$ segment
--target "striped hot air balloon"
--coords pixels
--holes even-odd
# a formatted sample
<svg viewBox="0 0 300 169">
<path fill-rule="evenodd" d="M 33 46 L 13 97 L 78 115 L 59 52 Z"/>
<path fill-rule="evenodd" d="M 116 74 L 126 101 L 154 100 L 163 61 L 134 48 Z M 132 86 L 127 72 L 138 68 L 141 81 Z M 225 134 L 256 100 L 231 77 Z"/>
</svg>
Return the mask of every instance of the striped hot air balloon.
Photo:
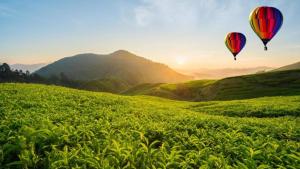
<svg viewBox="0 0 300 169">
<path fill-rule="evenodd" d="M 283 16 L 281 12 L 277 9 L 273 7 L 272 7 L 262 6 L 264 7 L 259 7 L 254 10 L 250 15 L 250 24 L 255 33 L 257 34 L 262 41 L 265 47 L 265 50 L 267 50 L 267 43 L 274 37 L 281 27 L 283 23 Z"/>
<path fill-rule="evenodd" d="M 234 60 L 236 60 L 236 57 L 244 47 L 246 43 L 246 39 L 245 35 L 241 34 L 243 33 L 236 32 L 232 32 L 228 34 L 225 39 L 225 43 L 227 47 L 233 55 L 234 56 Z"/>
</svg>

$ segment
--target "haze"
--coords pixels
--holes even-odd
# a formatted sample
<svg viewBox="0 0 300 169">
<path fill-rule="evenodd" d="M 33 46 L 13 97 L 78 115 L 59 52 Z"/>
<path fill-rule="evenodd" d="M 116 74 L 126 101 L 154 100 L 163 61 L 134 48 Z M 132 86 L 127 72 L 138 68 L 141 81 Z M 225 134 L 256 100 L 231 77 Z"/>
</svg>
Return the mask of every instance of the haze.
<svg viewBox="0 0 300 169">
<path fill-rule="evenodd" d="M 167 64 L 177 69 L 224 68 L 245 68 L 261 66 L 277 67 L 299 61 L 300 43 L 300 23 L 298 17 L 300 6 L 300 0 L 278 0 L 274 1 L 266 0 L 253 0 L 249 1 L 237 0 L 184 0 L 132 0 L 128 1 L 120 0 L 108 1 L 90 0 L 86 1 L 80 0 L 45 0 L 41 1 L 31 0 L 0 0 L 0 62 L 31 64 L 38 63 L 48 63 L 64 57 L 82 53 L 91 53 L 106 54 L 120 49 L 124 49 L 149 59 Z M 269 51 L 265 52 L 262 43 L 253 32 L 248 21 L 249 14 L 254 8 L 261 5 L 274 6 L 281 10 L 284 16 L 283 27 L 277 35 L 269 44 Z M 224 38 L 227 33 L 233 31 L 244 32 L 247 37 L 247 45 L 238 57 L 238 61 L 234 61 L 231 55 L 224 45 Z"/>
</svg>

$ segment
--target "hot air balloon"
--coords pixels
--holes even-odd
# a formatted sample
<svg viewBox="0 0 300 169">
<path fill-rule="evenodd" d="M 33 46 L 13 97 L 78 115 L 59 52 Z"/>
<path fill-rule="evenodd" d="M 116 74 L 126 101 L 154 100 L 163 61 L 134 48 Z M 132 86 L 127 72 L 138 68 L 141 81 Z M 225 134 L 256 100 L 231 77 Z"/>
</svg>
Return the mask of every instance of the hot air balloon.
<svg viewBox="0 0 300 169">
<path fill-rule="evenodd" d="M 262 41 L 265 47 L 265 50 L 267 50 L 267 43 L 274 37 L 281 27 L 283 23 L 283 16 L 281 12 L 277 9 L 273 7 L 269 7 L 263 6 L 264 7 L 259 7 L 254 10 L 250 15 L 250 24 L 255 33 L 257 34 Z"/>
<path fill-rule="evenodd" d="M 236 60 L 236 57 L 239 53 L 244 47 L 246 43 L 246 39 L 245 35 L 241 34 L 243 33 L 236 32 L 232 32 L 228 34 L 225 39 L 225 43 L 227 47 L 233 55 L 234 56 L 234 60 Z"/>
</svg>

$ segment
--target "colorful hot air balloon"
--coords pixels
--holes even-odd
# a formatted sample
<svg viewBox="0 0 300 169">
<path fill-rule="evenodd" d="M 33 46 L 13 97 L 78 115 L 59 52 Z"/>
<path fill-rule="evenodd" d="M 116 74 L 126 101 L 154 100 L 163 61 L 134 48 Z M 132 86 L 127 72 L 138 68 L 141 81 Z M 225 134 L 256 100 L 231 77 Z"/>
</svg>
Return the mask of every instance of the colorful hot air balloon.
<svg viewBox="0 0 300 169">
<path fill-rule="evenodd" d="M 246 43 L 246 39 L 245 35 L 241 34 L 243 33 L 236 32 L 232 32 L 227 35 L 225 39 L 225 43 L 228 49 L 230 50 L 234 57 L 234 60 L 236 60 L 236 56 L 244 47 Z"/>
<path fill-rule="evenodd" d="M 281 12 L 277 9 L 273 7 L 269 7 L 263 6 L 264 7 L 259 7 L 254 10 L 250 15 L 250 23 L 252 28 L 262 41 L 265 47 L 265 50 L 267 50 L 267 43 L 274 37 L 281 27 L 283 23 L 283 16 Z"/>
</svg>

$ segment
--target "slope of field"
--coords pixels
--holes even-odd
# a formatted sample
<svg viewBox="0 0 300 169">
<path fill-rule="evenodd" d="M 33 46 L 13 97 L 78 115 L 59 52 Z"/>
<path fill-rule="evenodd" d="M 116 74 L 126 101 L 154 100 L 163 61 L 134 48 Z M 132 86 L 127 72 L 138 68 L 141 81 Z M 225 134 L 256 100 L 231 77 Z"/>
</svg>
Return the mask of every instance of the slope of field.
<svg viewBox="0 0 300 169">
<path fill-rule="evenodd" d="M 300 68 L 300 62 L 298 62 L 296 63 L 284 66 L 274 70 L 272 71 L 279 71 L 294 70 L 299 70 Z"/>
<path fill-rule="evenodd" d="M 170 99 L 181 100 L 194 100 L 197 96 L 198 98 L 199 91 L 201 91 L 204 87 L 209 85 L 215 82 L 215 80 L 199 80 L 195 81 L 192 81 L 183 83 L 175 84 L 144 84 L 138 85 L 122 93 L 122 94 L 129 95 L 145 95 L 156 96 Z"/>
<path fill-rule="evenodd" d="M 174 101 L 148 96 L 120 96 L 111 94 L 97 93 L 52 86 L 16 84 L 0 84 L 0 168 L 141 168 L 200 168 L 227 168 L 231 167 L 238 168 L 298 168 L 300 164 L 300 128 L 299 124 L 300 96 L 272 97 L 239 101 L 222 101 L 197 103 Z"/>
<path fill-rule="evenodd" d="M 285 96 L 296 95 L 300 94 L 300 70 L 293 70 L 289 71 L 272 72 L 257 74 L 233 77 L 215 81 L 211 80 L 205 80 L 193 81 L 185 83 L 173 84 L 163 84 L 154 86 L 144 87 L 144 88 L 137 86 L 127 91 L 123 94 L 132 95 L 147 95 L 158 96 L 172 99 L 185 100 L 195 101 L 216 100 L 231 100 L 244 99 L 255 98 L 265 96 Z"/>
</svg>

